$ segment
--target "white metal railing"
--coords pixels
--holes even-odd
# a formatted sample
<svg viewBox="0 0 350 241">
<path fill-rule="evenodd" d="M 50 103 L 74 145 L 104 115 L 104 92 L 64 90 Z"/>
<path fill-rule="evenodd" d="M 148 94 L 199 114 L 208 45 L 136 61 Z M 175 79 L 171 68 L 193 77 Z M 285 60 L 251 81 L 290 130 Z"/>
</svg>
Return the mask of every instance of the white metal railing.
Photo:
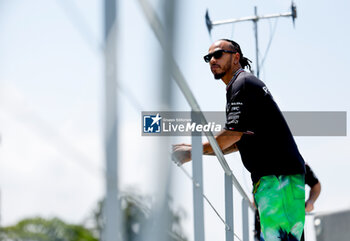
<svg viewBox="0 0 350 241">
<path fill-rule="evenodd" d="M 233 210 L 233 192 L 232 185 L 236 188 L 243 198 L 242 204 L 243 238 L 244 241 L 249 241 L 248 214 L 248 208 L 255 209 L 248 196 L 232 172 L 212 132 L 204 132 L 213 150 L 225 173 L 225 215 L 226 239 L 231 241 L 234 239 Z M 203 200 L 204 195 L 203 194 L 202 171 L 202 143 L 201 136 L 192 136 L 192 148 L 193 170 L 193 179 L 194 213 L 195 241 L 204 241 Z M 171 69 L 171 73 L 173 77 L 190 106 L 192 110 L 192 119 L 204 125 L 208 123 L 207 122 L 198 104 L 183 75 L 173 57 L 174 56 L 168 56 L 170 61 Z M 154 10 L 148 2 L 147 0 L 138 0 L 147 20 L 158 40 L 163 50 L 166 51 L 167 44 L 165 40 L 164 29 Z"/>
<path fill-rule="evenodd" d="M 191 108 L 193 112 L 198 112 L 201 124 L 205 125 L 207 122 L 198 104 L 183 75 L 173 57 L 171 57 L 172 73 L 174 79 L 178 85 L 183 94 Z M 249 198 L 237 180 L 234 176 L 228 165 L 220 148 L 216 141 L 214 136 L 212 132 L 208 130 L 205 134 L 209 142 L 212 147 L 214 152 L 218 159 L 226 174 L 233 177 L 232 182 L 243 198 L 250 202 Z M 162 47 L 165 46 L 163 34 L 163 29 L 159 19 L 157 17 L 155 12 L 147 1 L 148 0 L 138 0 L 144 12 L 151 27 Z M 254 209 L 253 205 L 250 204 L 251 208 Z"/>
</svg>

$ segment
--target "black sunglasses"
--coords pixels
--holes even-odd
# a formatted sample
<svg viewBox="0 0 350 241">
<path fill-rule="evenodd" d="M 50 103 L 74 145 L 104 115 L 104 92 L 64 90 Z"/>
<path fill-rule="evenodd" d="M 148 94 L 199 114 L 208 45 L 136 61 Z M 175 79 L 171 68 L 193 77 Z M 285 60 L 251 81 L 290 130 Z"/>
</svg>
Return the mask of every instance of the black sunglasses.
<svg viewBox="0 0 350 241">
<path fill-rule="evenodd" d="M 204 61 L 207 63 L 209 63 L 212 57 L 215 57 L 213 58 L 218 59 L 222 57 L 223 53 L 236 53 L 238 52 L 231 51 L 220 49 L 221 50 L 214 51 L 214 52 L 204 56 Z"/>
</svg>

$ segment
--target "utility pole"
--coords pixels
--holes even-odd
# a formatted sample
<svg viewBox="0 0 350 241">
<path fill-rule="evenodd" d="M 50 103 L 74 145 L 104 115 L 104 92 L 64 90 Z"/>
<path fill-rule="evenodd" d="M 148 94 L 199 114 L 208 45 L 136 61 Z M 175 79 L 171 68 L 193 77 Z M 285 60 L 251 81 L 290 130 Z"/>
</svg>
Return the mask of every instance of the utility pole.
<svg viewBox="0 0 350 241">
<path fill-rule="evenodd" d="M 116 37 L 117 33 L 116 22 L 116 16 L 117 0 L 104 0 L 104 21 L 105 29 L 104 33 L 105 43 L 104 47 L 105 65 L 105 142 L 106 178 L 105 182 L 106 190 L 105 204 L 103 209 L 104 225 L 102 236 L 102 241 L 121 241 L 121 226 L 122 217 L 119 203 L 118 190 L 118 169 L 117 150 L 118 146 L 117 133 L 117 100 L 116 83 L 117 79 L 116 70 Z"/>
<path fill-rule="evenodd" d="M 232 19 L 217 21 L 211 21 L 209 16 L 208 9 L 205 16 L 206 23 L 208 30 L 209 34 L 211 34 L 211 31 L 213 27 L 214 26 L 233 23 L 248 21 L 253 21 L 255 34 L 256 56 L 256 65 L 257 77 L 259 78 L 260 74 L 259 61 L 259 56 L 258 58 L 259 53 L 258 38 L 258 26 L 257 24 L 259 20 L 264 19 L 268 19 L 282 17 L 292 17 L 293 22 L 293 26 L 297 17 L 297 13 L 295 4 L 292 1 L 291 7 L 291 11 L 289 12 L 277 14 L 273 14 L 258 16 L 257 11 L 257 7 L 254 8 L 255 15 L 253 16 L 240 18 L 236 19 Z"/>
</svg>

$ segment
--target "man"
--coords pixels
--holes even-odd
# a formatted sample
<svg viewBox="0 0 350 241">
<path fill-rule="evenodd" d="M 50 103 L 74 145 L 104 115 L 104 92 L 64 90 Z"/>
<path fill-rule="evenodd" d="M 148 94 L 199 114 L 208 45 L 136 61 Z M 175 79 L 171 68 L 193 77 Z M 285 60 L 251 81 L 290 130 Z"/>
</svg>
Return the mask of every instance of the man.
<svg viewBox="0 0 350 241">
<path fill-rule="evenodd" d="M 215 78 L 220 79 L 226 84 L 227 97 L 225 129 L 215 137 L 220 147 L 225 154 L 238 149 L 244 165 L 251 174 L 254 187 L 254 196 L 261 219 L 261 227 L 266 241 L 289 240 L 300 240 L 303 230 L 305 215 L 304 200 L 305 202 L 304 177 L 305 170 L 303 159 L 299 152 L 292 135 L 283 116 L 264 83 L 251 74 L 242 70 L 247 66 L 250 70 L 249 60 L 243 56 L 240 46 L 232 40 L 224 39 L 215 42 L 210 46 L 208 55 L 204 56 L 204 60 L 210 64 L 210 68 Z M 173 145 L 173 157 L 183 164 L 191 160 L 191 146 L 187 144 Z M 203 146 L 203 154 L 212 155 L 214 151 L 207 141 Z"/>
<path fill-rule="evenodd" d="M 306 168 L 305 177 L 305 185 L 308 185 L 310 188 L 309 196 L 305 203 L 305 211 L 309 213 L 310 212 L 314 209 L 314 204 L 316 201 L 321 191 L 321 185 L 318 179 L 311 168 L 306 162 L 305 164 L 305 170 Z M 257 241 L 261 240 L 261 235 L 260 220 L 259 215 L 257 210 L 255 213 L 255 225 L 254 236 Z M 304 241 L 304 231 L 301 238 L 301 241 Z"/>
</svg>

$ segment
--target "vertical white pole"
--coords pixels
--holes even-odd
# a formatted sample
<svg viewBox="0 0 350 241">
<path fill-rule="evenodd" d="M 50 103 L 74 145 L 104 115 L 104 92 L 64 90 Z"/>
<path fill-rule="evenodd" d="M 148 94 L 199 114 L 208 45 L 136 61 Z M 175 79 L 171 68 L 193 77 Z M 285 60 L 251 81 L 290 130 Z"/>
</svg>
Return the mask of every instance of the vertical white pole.
<svg viewBox="0 0 350 241">
<path fill-rule="evenodd" d="M 104 210 L 104 217 L 105 223 L 102 235 L 102 240 L 107 241 L 121 241 L 121 214 L 118 196 L 118 171 L 117 150 L 118 146 L 117 133 L 117 114 L 116 69 L 116 0 L 105 0 L 104 12 L 105 20 L 104 22 L 105 26 L 105 30 L 104 34 L 105 38 L 105 105 L 105 149 L 106 171 L 106 194 Z"/>
<path fill-rule="evenodd" d="M 153 174 L 157 176 L 155 184 L 157 188 L 155 196 L 155 203 L 151 218 L 145 226 L 146 227 L 145 234 L 141 239 L 147 241 L 166 241 L 170 240 L 170 235 L 172 222 L 171 217 L 171 212 L 169 209 L 169 204 L 168 195 L 171 191 L 171 182 L 172 178 L 171 167 L 171 163 L 169 160 L 169 152 L 171 147 L 170 138 L 172 137 L 161 136 L 157 148 L 157 153 L 155 153 L 156 167 Z M 163 32 L 159 33 L 164 41 L 163 52 L 159 53 L 160 57 L 162 58 L 161 75 L 158 84 L 160 88 L 158 100 L 159 100 L 161 111 L 171 111 L 172 101 L 171 73 L 172 67 L 171 61 L 173 50 L 173 37 L 176 2 L 175 0 L 164 0 L 160 2 L 162 9 L 161 13 L 164 15 L 164 23 L 159 26 L 164 26 Z M 143 7 L 151 11 L 148 1 L 140 1 Z M 152 13 L 152 17 L 156 17 L 155 13 Z"/>
<path fill-rule="evenodd" d="M 194 182 L 193 183 L 193 199 L 194 221 L 194 241 L 205 241 L 204 226 L 204 215 L 203 192 L 203 172 L 202 157 L 203 153 L 202 138 L 201 134 L 192 133 L 192 173 Z M 200 119 L 197 113 L 192 111 L 192 122 L 201 123 Z M 231 185 L 232 187 L 232 182 Z"/>
<path fill-rule="evenodd" d="M 242 202 L 242 223 L 243 231 L 242 229 L 243 237 L 243 241 L 249 241 L 249 224 L 248 213 L 249 205 L 247 201 L 243 197 Z"/>
<path fill-rule="evenodd" d="M 157 184 L 159 188 L 157 195 L 156 206 L 154 221 L 154 227 L 151 228 L 151 234 L 149 237 L 148 241 L 167 241 L 170 239 L 169 232 L 171 232 L 171 213 L 169 209 L 169 205 L 168 194 L 171 193 L 171 182 L 172 178 L 171 165 L 169 161 L 169 153 L 171 145 L 170 140 L 171 137 L 159 137 L 161 138 L 157 155 L 158 160 L 157 169 L 160 171 L 156 171 L 158 176 Z M 172 94 L 171 71 L 172 67 L 171 62 L 171 57 L 173 53 L 173 46 L 174 24 L 176 5 L 176 0 L 164 0 L 160 2 L 162 10 L 162 14 L 164 15 L 164 32 L 163 32 L 165 43 L 165 47 L 160 55 L 162 59 L 161 78 L 159 79 L 160 93 L 159 100 L 161 111 L 171 111 L 172 103 Z"/>
<path fill-rule="evenodd" d="M 225 217 L 226 223 L 229 227 L 228 229 L 226 226 L 226 241 L 233 241 L 234 239 L 234 223 L 233 216 L 234 212 L 233 205 L 233 194 L 232 175 L 225 174 Z"/>
</svg>

